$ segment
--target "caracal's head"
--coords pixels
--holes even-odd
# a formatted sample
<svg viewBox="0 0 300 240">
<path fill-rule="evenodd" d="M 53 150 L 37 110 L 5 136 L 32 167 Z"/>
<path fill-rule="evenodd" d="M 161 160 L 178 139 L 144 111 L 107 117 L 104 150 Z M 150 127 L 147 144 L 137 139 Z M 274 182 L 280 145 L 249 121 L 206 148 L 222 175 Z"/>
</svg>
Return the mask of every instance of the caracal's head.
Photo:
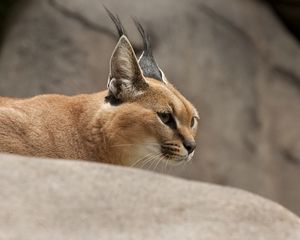
<svg viewBox="0 0 300 240">
<path fill-rule="evenodd" d="M 111 113 L 110 125 L 113 126 L 109 141 L 115 147 L 113 151 L 118 151 L 121 163 L 125 165 L 131 165 L 142 166 L 148 164 L 156 165 L 161 161 L 166 161 L 171 164 L 175 164 L 185 162 L 191 160 L 196 146 L 195 139 L 199 117 L 196 109 L 190 102 L 169 83 L 164 74 L 157 65 L 152 54 L 149 39 L 140 24 L 136 24 L 144 40 L 144 51 L 138 60 L 118 18 L 112 17 L 118 28 L 120 37 L 112 55 L 110 63 L 110 72 L 108 82 L 108 93 L 105 104 L 105 109 Z"/>
</svg>

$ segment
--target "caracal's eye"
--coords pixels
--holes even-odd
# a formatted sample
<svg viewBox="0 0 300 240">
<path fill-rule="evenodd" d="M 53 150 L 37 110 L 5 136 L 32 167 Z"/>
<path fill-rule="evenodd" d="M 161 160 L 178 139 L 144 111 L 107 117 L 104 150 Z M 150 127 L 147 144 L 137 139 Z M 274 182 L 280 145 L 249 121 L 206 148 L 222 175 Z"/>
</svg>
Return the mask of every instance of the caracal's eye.
<svg viewBox="0 0 300 240">
<path fill-rule="evenodd" d="M 171 113 L 165 112 L 158 112 L 157 114 L 160 119 L 163 123 L 171 128 L 175 129 L 176 127 L 176 123 Z"/>
<path fill-rule="evenodd" d="M 198 124 L 197 119 L 196 117 L 192 117 L 191 124 L 191 128 L 196 128 L 197 126 L 197 122 Z"/>
</svg>

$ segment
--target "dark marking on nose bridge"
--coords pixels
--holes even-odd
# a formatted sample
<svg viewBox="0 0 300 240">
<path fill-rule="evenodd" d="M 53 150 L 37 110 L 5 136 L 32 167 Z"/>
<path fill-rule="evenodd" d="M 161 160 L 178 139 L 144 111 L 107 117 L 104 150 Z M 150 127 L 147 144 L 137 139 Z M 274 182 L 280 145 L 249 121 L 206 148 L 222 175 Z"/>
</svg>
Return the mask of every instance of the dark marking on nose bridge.
<svg viewBox="0 0 300 240">
<path fill-rule="evenodd" d="M 180 131 L 180 129 L 177 129 L 177 134 L 181 141 L 182 141 L 186 138 L 184 136 Z"/>
<path fill-rule="evenodd" d="M 187 141 L 195 141 L 193 140 L 195 139 L 188 134 L 184 134 L 186 133 L 182 132 L 180 128 L 177 129 L 177 134 L 180 139 L 182 142 Z"/>
<path fill-rule="evenodd" d="M 192 138 L 191 138 L 184 136 L 184 134 L 178 130 L 178 135 L 182 143 L 182 144 L 186 150 L 187 150 L 189 154 L 193 152 L 196 147 L 196 143 L 194 139 Z"/>
</svg>

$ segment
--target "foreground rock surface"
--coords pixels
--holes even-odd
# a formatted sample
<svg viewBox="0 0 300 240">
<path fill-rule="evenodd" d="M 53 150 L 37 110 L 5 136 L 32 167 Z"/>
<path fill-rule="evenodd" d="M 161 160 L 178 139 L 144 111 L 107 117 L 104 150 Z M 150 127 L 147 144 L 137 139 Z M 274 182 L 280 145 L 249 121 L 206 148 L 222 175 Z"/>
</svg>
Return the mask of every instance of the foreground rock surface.
<svg viewBox="0 0 300 240">
<path fill-rule="evenodd" d="M 298 184 L 300 173 L 300 47 L 284 28 L 269 7 L 261 1 L 219 0 L 188 0 L 184 1 L 164 0 L 102 0 L 28 0 L 21 3 L 17 16 L 13 18 L 0 53 L 0 95 L 7 95 L 23 97 L 43 93 L 57 93 L 74 94 L 82 92 L 92 92 L 105 88 L 108 72 L 108 63 L 115 44 L 113 26 L 103 8 L 101 1 L 122 19 L 135 46 L 139 47 L 141 42 L 130 16 L 136 16 L 151 34 L 157 61 L 168 77 L 199 110 L 201 118 L 197 151 L 193 163 L 184 168 L 178 168 L 170 172 L 178 176 L 232 186 L 249 190 L 279 202 L 300 215 L 300 193 Z"/>
<path fill-rule="evenodd" d="M 300 221 L 296 216 L 277 204 L 246 192 L 230 188 L 179 179 L 139 170 L 85 162 L 56 160 L 34 159 L 10 155 L 0 155 L 0 239 L 44 240 L 81 239 L 115 239 L 173 239 L 217 240 L 224 239 L 296 240 L 300 239 Z"/>
</svg>

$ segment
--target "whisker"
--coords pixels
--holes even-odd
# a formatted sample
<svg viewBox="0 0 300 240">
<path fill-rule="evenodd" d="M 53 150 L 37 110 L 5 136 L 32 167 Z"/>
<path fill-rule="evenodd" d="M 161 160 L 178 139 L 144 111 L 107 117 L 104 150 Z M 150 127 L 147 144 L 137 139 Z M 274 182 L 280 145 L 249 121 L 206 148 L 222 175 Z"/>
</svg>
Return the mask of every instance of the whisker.
<svg viewBox="0 0 300 240">
<path fill-rule="evenodd" d="M 130 166 L 130 167 L 134 167 L 135 166 L 143 160 L 146 159 L 152 155 L 152 153 L 148 154 L 146 156 L 139 159 L 131 165 Z"/>
<path fill-rule="evenodd" d="M 153 171 L 155 171 L 159 164 L 164 158 L 164 156 L 162 153 L 158 160 L 156 165 L 155 166 Z"/>
<path fill-rule="evenodd" d="M 160 159 L 163 154 L 161 153 L 159 154 L 158 154 L 151 165 L 149 169 L 152 169 L 150 170 L 155 171 L 156 166 L 157 164 L 155 163 L 159 162 Z"/>
<path fill-rule="evenodd" d="M 151 164 L 150 165 L 148 169 L 151 170 L 152 166 L 154 166 L 155 163 L 158 157 L 159 158 L 161 154 L 162 153 L 159 154 L 153 159 Z"/>
<path fill-rule="evenodd" d="M 165 172 L 167 175 L 167 169 L 168 163 L 170 159 L 168 156 L 165 166 Z"/>
<path fill-rule="evenodd" d="M 143 165 L 141 166 L 142 170 L 144 166 L 145 166 L 158 156 L 161 154 L 159 153 L 160 154 L 155 154 L 151 157 L 144 161 Z"/>
<path fill-rule="evenodd" d="M 155 143 L 137 143 L 135 144 L 118 144 L 110 146 L 112 147 L 123 147 L 130 146 L 143 145 L 147 145 L 145 146 L 150 145 L 158 146 L 161 144 Z"/>
<path fill-rule="evenodd" d="M 151 158 L 146 160 L 142 162 L 141 166 L 138 168 L 142 169 L 146 169 L 148 168 L 143 168 L 147 166 L 147 163 L 148 165 L 151 161 L 153 157 Z"/>
<path fill-rule="evenodd" d="M 158 156 L 160 155 L 160 153 L 156 154 L 151 154 L 153 153 L 149 154 L 148 153 L 147 157 L 146 157 L 142 159 L 144 161 L 140 162 L 143 164 L 139 167 L 142 168 L 149 163 Z"/>
</svg>

